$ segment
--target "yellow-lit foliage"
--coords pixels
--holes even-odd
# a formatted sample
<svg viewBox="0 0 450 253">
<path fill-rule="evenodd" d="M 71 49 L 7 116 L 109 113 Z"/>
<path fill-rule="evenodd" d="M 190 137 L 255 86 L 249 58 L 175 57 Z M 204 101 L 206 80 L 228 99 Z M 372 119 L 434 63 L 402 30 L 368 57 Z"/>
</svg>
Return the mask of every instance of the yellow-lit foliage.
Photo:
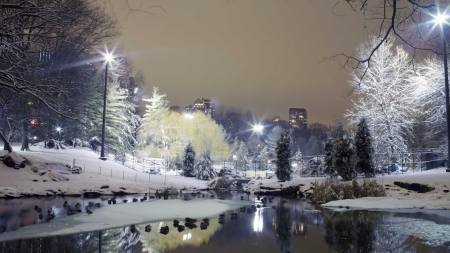
<svg viewBox="0 0 450 253">
<path fill-rule="evenodd" d="M 211 219 L 210 224 L 206 230 L 200 230 L 200 222 L 195 223 L 198 227 L 192 230 L 187 228 L 182 232 L 178 232 L 171 221 L 152 223 L 151 222 L 152 230 L 149 234 L 144 232 L 145 225 L 140 225 L 141 236 L 141 240 L 144 247 L 148 252 L 163 252 L 175 249 L 179 247 L 186 246 L 191 246 L 198 247 L 208 243 L 213 235 L 220 229 L 218 218 L 214 218 L 216 219 Z M 163 235 L 158 232 L 159 228 L 166 225 L 169 226 L 169 232 L 167 235 Z M 183 225 L 183 222 L 179 223 Z"/>
<path fill-rule="evenodd" d="M 228 145 L 225 140 L 225 133 L 222 127 L 218 125 L 210 117 L 200 113 L 195 113 L 193 118 L 190 119 L 177 112 L 166 110 L 159 110 L 151 113 L 151 117 L 146 117 L 139 131 L 138 138 L 141 147 L 146 155 L 153 157 L 158 157 L 165 158 L 169 160 L 181 160 L 184 154 L 185 148 L 190 141 L 198 156 L 207 151 L 211 152 L 211 158 L 215 159 L 222 158 L 226 158 L 228 153 Z"/>
</svg>

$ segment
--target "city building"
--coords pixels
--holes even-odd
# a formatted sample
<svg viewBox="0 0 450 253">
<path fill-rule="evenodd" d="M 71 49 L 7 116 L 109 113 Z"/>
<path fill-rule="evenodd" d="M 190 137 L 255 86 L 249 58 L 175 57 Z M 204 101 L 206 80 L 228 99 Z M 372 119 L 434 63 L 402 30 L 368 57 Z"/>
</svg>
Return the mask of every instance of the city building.
<svg viewBox="0 0 450 253">
<path fill-rule="evenodd" d="M 214 118 L 215 106 L 215 104 L 210 102 L 212 101 L 211 100 L 202 98 L 203 99 L 197 99 L 194 103 L 194 105 L 190 105 L 185 108 L 185 112 L 188 113 L 193 113 L 198 111 L 211 116 L 211 118 Z"/>
<path fill-rule="evenodd" d="M 289 125 L 294 128 L 299 129 L 307 129 L 307 113 L 306 109 L 302 108 L 289 108 Z"/>
</svg>

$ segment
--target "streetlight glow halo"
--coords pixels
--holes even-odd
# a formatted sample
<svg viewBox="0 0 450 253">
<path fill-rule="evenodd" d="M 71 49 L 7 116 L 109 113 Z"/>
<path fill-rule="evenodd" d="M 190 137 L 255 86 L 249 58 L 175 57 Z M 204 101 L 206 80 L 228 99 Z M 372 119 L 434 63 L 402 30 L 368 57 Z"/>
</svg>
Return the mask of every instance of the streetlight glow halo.
<svg viewBox="0 0 450 253">
<path fill-rule="evenodd" d="M 108 52 L 104 54 L 104 57 L 105 61 L 110 62 L 113 60 L 113 55 L 110 53 Z"/>
</svg>

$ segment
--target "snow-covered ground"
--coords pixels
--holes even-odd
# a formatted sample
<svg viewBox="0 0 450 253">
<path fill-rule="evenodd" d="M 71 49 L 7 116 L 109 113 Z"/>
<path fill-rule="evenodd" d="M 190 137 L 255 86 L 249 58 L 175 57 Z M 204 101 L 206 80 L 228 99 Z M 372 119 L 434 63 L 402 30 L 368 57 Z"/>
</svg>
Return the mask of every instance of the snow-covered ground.
<svg viewBox="0 0 450 253">
<path fill-rule="evenodd" d="M 419 172 L 395 173 L 388 175 L 377 175 L 376 181 L 386 187 L 387 196 L 379 198 L 370 197 L 357 199 L 335 201 L 324 204 L 321 206 L 328 207 L 350 206 L 350 208 L 367 209 L 398 209 L 403 208 L 410 209 L 414 208 L 442 210 L 450 210 L 450 192 L 444 192 L 450 190 L 450 173 L 446 172 L 445 167 L 431 170 Z M 302 177 L 294 175 L 293 180 L 284 183 L 278 182 L 277 178 L 256 180 L 249 183 L 247 189 L 252 192 L 259 191 L 261 186 L 277 188 L 301 185 L 300 189 L 304 191 L 310 188 L 317 182 L 321 182 L 325 178 L 311 177 Z M 394 185 L 395 181 L 410 183 L 416 183 L 425 184 L 436 189 L 426 193 L 420 193 L 404 189 Z"/>
<path fill-rule="evenodd" d="M 21 148 L 13 145 L 13 151 L 18 153 L 29 161 L 25 167 L 17 170 L 6 166 L 0 162 L 0 197 L 4 197 L 6 193 L 11 196 L 28 195 L 39 195 L 41 196 L 57 194 L 73 195 L 80 194 L 90 190 L 99 191 L 102 186 L 110 186 L 101 190 L 105 193 L 111 194 L 112 191 L 121 191 L 129 193 L 144 193 L 149 192 L 154 193 L 156 189 L 161 189 L 165 187 L 173 187 L 179 189 L 184 188 L 207 188 L 207 181 L 203 181 L 192 178 L 181 177 L 173 173 L 167 172 L 166 176 L 163 170 L 162 175 L 147 174 L 137 171 L 121 165 L 121 164 L 110 160 L 104 161 L 99 159 L 99 155 L 91 151 L 82 148 L 52 149 L 47 149 L 37 146 L 32 146 L 30 151 L 17 151 Z M 72 166 L 75 160 L 75 166 L 79 166 L 85 171 L 80 174 L 75 174 L 61 175 L 69 181 L 56 181 L 52 180 L 57 173 L 52 173 L 48 172 L 41 176 L 37 173 L 33 172 L 32 169 L 40 164 L 50 170 L 56 170 L 55 166 L 51 167 L 50 163 L 58 162 Z M 0 155 L 6 154 L 6 151 L 0 151 Z M 50 165 L 44 165 L 48 162 Z"/>
<path fill-rule="evenodd" d="M 14 146 L 12 150 L 28 160 L 25 168 L 16 169 L 8 167 L 0 161 L 0 197 L 19 197 L 25 195 L 37 195 L 41 196 L 57 194 L 70 195 L 82 194 L 86 191 L 92 191 L 110 194 L 114 191 L 122 191 L 128 193 L 149 193 L 153 196 L 157 188 L 172 187 L 178 189 L 187 188 L 191 190 L 205 188 L 208 182 L 174 175 L 150 175 L 133 170 L 113 161 L 106 161 L 100 160 L 98 154 L 85 149 L 77 148 L 69 148 L 56 150 L 33 146 L 30 151 L 21 152 L 19 147 Z M 52 220 L 51 222 L 20 228 L 16 231 L 0 234 L 0 241 L 75 233 L 112 228 L 141 223 L 168 220 L 176 218 L 182 220 L 186 217 L 200 219 L 207 218 L 216 218 L 220 213 L 247 205 L 252 205 L 253 202 L 212 199 L 190 200 L 188 201 L 178 199 L 174 200 L 163 200 L 115 205 L 94 209 L 93 214 L 89 215 L 85 212 Z M 86 172 L 79 174 L 60 174 L 59 172 L 67 173 L 66 163 L 72 166 L 75 158 L 75 166 L 81 166 Z M 7 151 L 0 151 L 0 156 L 7 154 Z M 38 168 L 37 172 L 33 172 L 32 168 Z"/>
<path fill-rule="evenodd" d="M 81 194 L 85 191 L 92 189 L 99 190 L 101 186 L 109 186 L 109 189 L 102 189 L 103 192 L 122 191 L 133 193 L 155 192 L 156 189 L 161 189 L 165 187 L 184 188 L 206 188 L 208 182 L 179 176 L 175 173 L 166 173 L 162 170 L 162 175 L 147 174 L 131 169 L 113 161 L 100 161 L 98 154 L 88 150 L 79 148 L 72 148 L 56 150 L 35 146 L 31 147 L 31 151 L 21 152 L 19 146 L 13 146 L 14 151 L 23 156 L 31 162 L 24 168 L 17 170 L 7 167 L 0 162 L 0 196 L 19 194 L 50 195 L 56 192 L 68 194 L 75 193 Z M 412 208 L 450 210 L 450 193 L 444 191 L 450 190 L 450 173 L 445 172 L 445 167 L 421 172 L 395 173 L 388 175 L 378 175 L 376 180 L 386 187 L 387 197 L 383 198 L 366 198 L 350 200 L 333 201 L 322 205 L 329 207 L 347 206 L 357 208 L 373 209 L 378 208 Z M 49 172 L 41 176 L 31 170 L 40 163 L 47 162 L 59 162 L 72 165 L 75 158 L 75 165 L 82 167 L 86 172 L 79 174 L 64 175 L 69 181 L 53 181 Z M 295 174 L 292 181 L 281 183 L 276 178 L 252 180 L 246 189 L 252 192 L 259 190 L 261 186 L 277 188 L 302 185 L 301 191 L 309 189 L 314 182 L 321 182 L 324 178 L 317 177 L 301 177 Z M 394 181 L 425 184 L 436 189 L 426 193 L 420 193 L 404 189 L 394 185 Z"/>
</svg>

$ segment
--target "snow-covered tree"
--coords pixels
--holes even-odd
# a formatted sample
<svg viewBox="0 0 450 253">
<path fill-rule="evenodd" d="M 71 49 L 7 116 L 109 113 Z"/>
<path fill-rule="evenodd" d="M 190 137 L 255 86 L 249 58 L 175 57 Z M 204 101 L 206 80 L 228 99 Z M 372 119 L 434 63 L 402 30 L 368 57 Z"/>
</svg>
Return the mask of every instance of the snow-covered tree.
<svg viewBox="0 0 450 253">
<path fill-rule="evenodd" d="M 445 90 L 444 79 L 444 69 L 442 60 L 432 57 L 430 58 L 426 58 L 415 66 L 415 74 L 410 76 L 410 80 L 413 84 L 415 88 L 413 93 L 417 106 L 419 104 L 423 113 L 422 120 L 426 125 L 425 136 L 426 142 L 430 143 L 431 146 L 440 146 L 446 153 L 447 143 L 447 131 Z"/>
<path fill-rule="evenodd" d="M 333 178 L 337 177 L 337 173 L 336 175 L 334 168 L 333 170 L 333 139 L 330 137 L 326 139 L 323 145 L 324 155 L 325 155 L 324 160 L 324 173 L 330 177 Z"/>
<path fill-rule="evenodd" d="M 160 156 L 172 161 L 181 159 L 183 151 L 189 141 L 199 154 L 209 151 L 212 158 L 226 158 L 228 153 L 228 145 L 225 140 L 226 135 L 223 129 L 218 125 L 208 116 L 201 113 L 196 113 L 193 119 L 188 119 L 180 113 L 164 109 L 148 114 L 139 130 L 139 142 L 146 155 L 154 156 Z"/>
<path fill-rule="evenodd" d="M 257 158 L 258 166 L 258 168 L 262 170 L 266 170 L 268 167 L 268 150 L 267 146 L 264 146 L 264 147 L 259 154 Z"/>
<path fill-rule="evenodd" d="M 318 141 L 316 137 L 315 136 L 311 136 L 308 141 L 308 144 L 309 154 L 315 156 L 313 155 L 318 155 L 319 153 L 320 146 Z"/>
<path fill-rule="evenodd" d="M 216 178 L 217 174 L 215 170 L 213 169 L 212 162 L 210 155 L 208 151 L 206 151 L 203 155 L 202 153 L 201 159 L 197 164 L 195 167 L 197 173 L 196 178 L 202 180 L 212 180 Z"/>
<path fill-rule="evenodd" d="M 183 175 L 187 177 L 193 177 L 195 176 L 194 169 L 196 152 L 195 151 L 190 142 L 186 147 L 185 150 L 183 160 L 183 168 L 182 166 L 183 171 Z"/>
<path fill-rule="evenodd" d="M 237 161 L 238 161 L 240 165 L 239 168 L 242 170 L 247 170 L 247 169 L 249 165 L 248 158 L 248 149 L 246 145 L 243 141 L 241 141 L 239 149 L 237 153 Z"/>
<path fill-rule="evenodd" d="M 267 135 L 266 139 L 264 141 L 267 147 L 268 147 L 269 155 L 273 155 L 276 154 L 275 150 L 277 146 L 277 142 L 280 138 L 281 134 L 285 131 L 284 130 L 281 126 L 276 126 L 272 128 Z"/>
<path fill-rule="evenodd" d="M 410 57 L 400 46 L 394 47 L 394 39 L 389 39 L 383 43 L 373 55 L 369 64 L 368 62 L 365 63 L 369 68 L 356 69 L 352 72 L 350 84 L 358 98 L 353 103 L 352 109 L 348 110 L 345 115 L 348 119 L 350 125 L 357 125 L 362 117 L 366 119 L 373 137 L 375 151 L 378 153 L 387 153 L 389 157 L 395 157 L 398 153 L 407 151 L 406 140 L 415 122 L 416 108 L 417 106 L 413 98 L 413 86 L 407 77 L 413 74 L 413 69 L 410 63 Z M 370 35 L 368 42 L 363 44 L 356 49 L 361 58 L 367 57 L 374 45 L 379 42 L 379 38 Z"/>
<path fill-rule="evenodd" d="M 357 174 L 355 168 L 355 149 L 352 141 L 348 134 L 344 129 L 342 124 L 339 120 L 338 125 L 336 136 L 333 142 L 333 165 L 336 170 L 343 180 L 347 181 L 356 178 Z"/>
<path fill-rule="evenodd" d="M 355 156 L 356 164 L 355 166 L 357 171 L 364 173 L 365 177 L 375 177 L 375 170 L 373 162 L 373 156 L 372 137 L 369 129 L 366 122 L 365 118 L 362 118 L 358 126 L 355 137 L 355 141 L 356 157 Z"/>
<path fill-rule="evenodd" d="M 276 163 L 277 167 L 275 172 L 276 176 L 279 180 L 283 182 L 285 181 L 289 181 L 292 179 L 291 174 L 292 174 L 292 170 L 290 162 L 291 154 L 290 144 L 291 140 L 290 135 L 288 131 L 284 131 L 286 132 L 282 133 L 278 141 L 277 142 L 276 152 L 277 156 Z"/>
</svg>

